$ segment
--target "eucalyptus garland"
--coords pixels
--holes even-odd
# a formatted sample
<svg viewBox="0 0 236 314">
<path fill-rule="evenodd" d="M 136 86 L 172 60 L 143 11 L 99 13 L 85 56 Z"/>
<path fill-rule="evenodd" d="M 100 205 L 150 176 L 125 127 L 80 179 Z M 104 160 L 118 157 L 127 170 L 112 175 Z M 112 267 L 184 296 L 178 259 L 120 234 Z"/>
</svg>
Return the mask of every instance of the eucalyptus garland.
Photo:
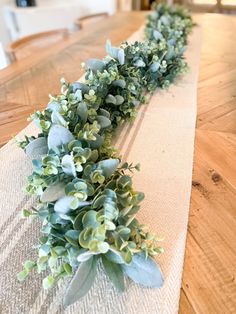
<svg viewBox="0 0 236 314">
<path fill-rule="evenodd" d="M 145 286 L 160 287 L 163 283 L 163 276 L 153 257 L 163 251 L 159 244 L 159 239 L 135 218 L 145 194 L 134 190 L 131 174 L 141 166 L 127 163 L 120 164 L 120 155 L 111 143 L 116 128 L 125 121 L 133 121 L 140 105 L 146 102 L 147 95 L 159 88 L 166 88 L 178 76 L 186 71 L 187 65 L 183 58 L 188 35 L 192 29 L 193 23 L 189 13 L 182 7 L 170 7 L 166 5 L 154 5 L 153 11 L 148 17 L 145 31 L 146 41 L 132 44 L 124 43 L 117 48 L 107 41 L 106 48 L 108 55 L 103 60 L 91 59 L 82 65 L 85 70 L 85 81 L 71 83 L 61 80 L 61 93 L 56 96 L 51 96 L 46 109 L 34 113 L 31 117 L 40 129 L 38 136 L 26 137 L 19 144 L 32 159 L 34 169 L 28 180 L 26 191 L 37 197 L 37 204 L 34 208 L 22 210 L 25 217 L 36 216 L 42 220 L 42 235 L 37 246 L 38 256 L 36 261 L 25 261 L 23 270 L 17 275 L 20 281 L 24 280 L 33 268 L 39 272 L 48 271 L 42 285 L 47 289 L 63 280 L 66 276 L 73 276 L 64 298 L 64 305 L 68 306 L 86 294 L 94 282 L 98 262 L 100 259 L 107 276 L 119 291 L 125 291 L 124 275 Z"/>
</svg>

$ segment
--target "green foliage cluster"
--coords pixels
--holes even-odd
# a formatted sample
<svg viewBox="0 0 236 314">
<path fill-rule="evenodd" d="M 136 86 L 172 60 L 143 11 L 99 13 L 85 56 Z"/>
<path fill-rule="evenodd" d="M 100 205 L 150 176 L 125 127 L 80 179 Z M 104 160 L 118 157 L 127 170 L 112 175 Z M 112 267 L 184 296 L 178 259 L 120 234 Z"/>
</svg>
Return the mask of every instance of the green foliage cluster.
<svg viewBox="0 0 236 314">
<path fill-rule="evenodd" d="M 186 71 L 186 64 L 183 57 L 187 36 L 193 25 L 191 18 L 187 12 L 180 7 L 170 7 L 159 4 L 148 18 L 146 29 L 146 41 L 132 44 L 124 43 L 118 48 L 112 46 L 109 40 L 106 45 L 108 56 L 102 60 L 90 59 L 83 66 L 85 70 L 85 81 L 71 83 L 61 80 L 61 94 L 51 97 L 46 109 L 41 112 L 37 111 L 31 117 L 41 131 L 37 138 L 28 136 L 19 144 L 32 159 L 34 169 L 28 180 L 26 191 L 38 197 L 39 203 L 34 209 L 22 211 L 25 217 L 36 216 L 42 219 L 42 235 L 39 240 L 37 261 L 25 261 L 23 271 L 18 274 L 19 280 L 24 280 L 33 268 L 40 272 L 50 269 L 50 274 L 43 280 L 43 287 L 48 288 L 76 272 L 65 296 L 64 304 L 69 305 L 85 294 L 93 283 L 96 273 L 97 260 L 101 258 L 105 271 L 112 282 L 120 291 L 124 290 L 124 273 L 136 282 L 153 287 L 161 286 L 163 281 L 162 274 L 152 257 L 162 252 L 158 238 L 135 218 L 145 194 L 135 191 L 132 182 L 132 172 L 139 169 L 139 165 L 121 164 L 118 154 L 112 144 L 112 137 L 118 125 L 125 121 L 131 121 L 135 118 L 138 107 L 146 101 L 146 96 L 159 88 L 166 88 L 179 75 Z"/>
</svg>

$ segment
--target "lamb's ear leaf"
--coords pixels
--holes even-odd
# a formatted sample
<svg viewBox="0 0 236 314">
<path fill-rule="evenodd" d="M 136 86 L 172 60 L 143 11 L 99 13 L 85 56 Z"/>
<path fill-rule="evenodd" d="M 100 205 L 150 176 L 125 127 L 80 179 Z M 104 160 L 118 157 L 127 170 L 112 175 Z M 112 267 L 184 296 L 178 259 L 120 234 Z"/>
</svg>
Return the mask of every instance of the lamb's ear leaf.
<svg viewBox="0 0 236 314">
<path fill-rule="evenodd" d="M 60 198 L 64 196 L 65 196 L 65 184 L 61 182 L 58 183 L 53 185 L 52 185 L 46 188 L 40 198 L 41 202 L 52 202 L 56 201 Z"/>
<path fill-rule="evenodd" d="M 60 114 L 57 110 L 53 110 L 52 114 L 51 115 L 51 120 L 53 124 L 61 125 L 61 126 L 65 127 L 67 126 L 67 122 L 65 120 Z"/>
<path fill-rule="evenodd" d="M 50 128 L 48 136 L 48 148 L 51 149 L 55 149 L 59 146 L 64 145 L 62 144 L 67 144 L 71 141 L 74 140 L 74 137 L 70 131 L 66 128 L 62 126 L 58 125 L 54 125 Z"/>
<path fill-rule="evenodd" d="M 43 137 L 38 137 L 40 138 L 35 139 L 28 144 L 25 148 L 25 153 L 26 151 L 27 156 L 31 157 L 33 159 L 38 159 L 44 155 L 47 154 L 48 150 L 47 140 Z"/>
<path fill-rule="evenodd" d="M 77 301 L 85 295 L 86 295 L 89 290 L 93 284 L 95 279 L 97 266 L 97 260 L 96 256 L 92 256 L 90 259 L 85 262 L 81 263 L 79 267 L 69 285 L 65 294 L 63 302 L 64 306 L 66 307 L 72 304 Z"/>
<path fill-rule="evenodd" d="M 132 262 L 128 265 L 124 264 L 123 263 L 122 268 L 125 274 L 135 282 L 144 286 L 149 287 L 160 287 L 162 286 L 164 281 L 162 273 L 159 267 L 154 260 L 149 257 L 146 258 L 145 254 L 143 253 L 137 253 L 139 254 L 135 254 L 132 258 Z"/>
<path fill-rule="evenodd" d="M 106 254 L 106 258 L 110 261 L 117 264 L 122 264 L 126 263 L 121 253 L 122 252 L 117 251 L 115 248 L 111 248 L 111 246 L 109 250 Z"/>
<path fill-rule="evenodd" d="M 72 202 L 76 200 L 76 198 L 72 196 L 65 196 L 59 199 L 58 199 L 54 206 L 54 211 L 60 214 L 66 215 L 64 214 L 66 214 L 72 210 Z"/>
<path fill-rule="evenodd" d="M 103 70 L 105 66 L 104 62 L 98 59 L 89 59 L 86 63 L 88 67 L 89 68 L 93 71 L 95 72 L 100 71 L 102 71 Z"/>
<path fill-rule="evenodd" d="M 75 165 L 73 159 L 73 157 L 72 156 L 67 154 L 68 155 L 64 155 L 61 162 L 62 169 L 65 174 L 70 175 L 76 177 L 76 170 Z"/>
<path fill-rule="evenodd" d="M 119 49 L 118 53 L 118 57 L 117 55 L 119 63 L 122 65 L 125 63 L 125 54 L 123 49 Z"/>
<path fill-rule="evenodd" d="M 102 256 L 102 260 L 105 271 L 111 281 L 117 289 L 119 291 L 123 292 L 125 289 L 124 277 L 122 269 L 120 265 L 115 263 L 113 263 L 107 259 L 103 254 Z"/>
<path fill-rule="evenodd" d="M 89 88 L 88 85 L 87 85 L 83 83 L 77 82 L 75 82 L 71 84 L 72 89 L 74 93 L 78 90 L 80 90 L 84 93 L 88 93 L 89 92 Z"/>
<path fill-rule="evenodd" d="M 119 159 L 105 159 L 107 160 L 103 160 L 98 163 L 99 168 L 101 168 L 105 177 L 108 178 L 114 173 L 117 168 L 117 167 L 119 163 Z"/>
</svg>

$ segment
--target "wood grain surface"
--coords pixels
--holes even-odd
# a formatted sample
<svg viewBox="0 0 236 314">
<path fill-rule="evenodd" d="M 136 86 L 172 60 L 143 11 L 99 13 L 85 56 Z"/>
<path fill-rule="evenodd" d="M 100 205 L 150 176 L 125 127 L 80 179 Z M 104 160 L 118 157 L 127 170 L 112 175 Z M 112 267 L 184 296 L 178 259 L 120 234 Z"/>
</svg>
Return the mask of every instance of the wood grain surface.
<svg viewBox="0 0 236 314">
<path fill-rule="evenodd" d="M 229 16 L 213 14 L 208 14 L 195 17 L 203 29 L 202 47 L 200 73 L 198 88 L 198 113 L 195 146 L 195 151 L 192 194 L 185 261 L 179 313 L 184 314 L 198 313 L 205 314 L 218 314 L 236 313 L 236 137 L 236 16 Z M 114 45 L 118 45 L 127 38 L 143 24 L 145 12 L 130 12 L 120 13 L 103 21 L 98 22 L 94 28 L 85 29 L 72 35 L 61 43 L 57 44 L 41 53 L 14 64 L 4 70 L 0 71 L 0 146 L 5 143 L 27 125 L 26 117 L 35 110 L 44 108 L 48 102 L 48 93 L 55 94 L 59 92 L 59 79 L 64 76 L 68 81 L 77 80 L 82 74 L 80 63 L 91 57 L 103 57 L 105 53 L 104 43 L 107 38 L 111 39 Z"/>
</svg>

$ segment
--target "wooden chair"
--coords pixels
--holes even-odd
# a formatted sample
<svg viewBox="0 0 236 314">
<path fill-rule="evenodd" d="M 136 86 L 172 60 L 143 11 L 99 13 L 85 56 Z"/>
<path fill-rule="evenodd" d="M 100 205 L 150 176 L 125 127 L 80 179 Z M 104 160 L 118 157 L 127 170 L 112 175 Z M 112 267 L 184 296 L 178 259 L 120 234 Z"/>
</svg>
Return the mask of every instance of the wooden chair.
<svg viewBox="0 0 236 314">
<path fill-rule="evenodd" d="M 107 18 L 109 16 L 107 12 L 101 12 L 103 13 L 93 14 L 79 18 L 75 21 L 75 25 L 77 29 L 82 29 L 87 26 L 93 24 L 98 21 Z"/>
<path fill-rule="evenodd" d="M 55 30 L 38 33 L 24 37 L 20 39 L 13 42 L 7 47 L 6 52 L 12 62 L 15 61 L 28 57 L 33 54 L 36 54 L 39 50 L 43 50 L 57 42 L 58 42 L 68 37 L 69 33 L 68 29 L 59 29 Z"/>
</svg>

